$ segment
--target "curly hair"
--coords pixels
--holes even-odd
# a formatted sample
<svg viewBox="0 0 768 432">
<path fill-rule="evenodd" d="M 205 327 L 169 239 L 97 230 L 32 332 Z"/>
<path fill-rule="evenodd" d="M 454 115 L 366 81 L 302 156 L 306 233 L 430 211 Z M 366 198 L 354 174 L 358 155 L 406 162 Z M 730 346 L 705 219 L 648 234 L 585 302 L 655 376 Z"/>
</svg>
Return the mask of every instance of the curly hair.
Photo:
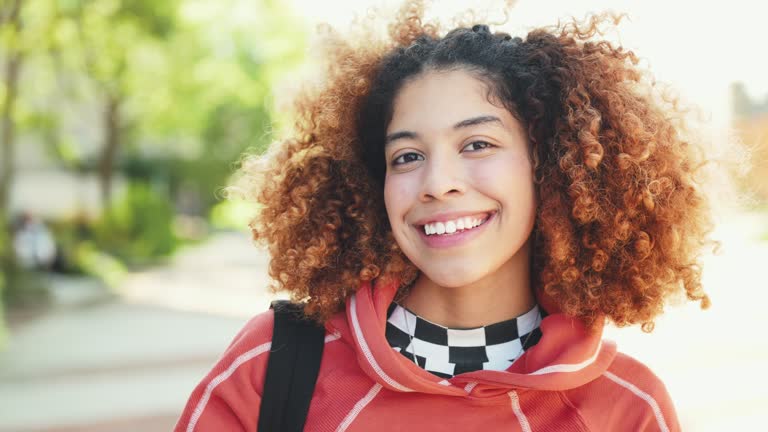
<svg viewBox="0 0 768 432">
<path fill-rule="evenodd" d="M 486 24 L 455 28 L 441 36 L 439 25 L 423 23 L 423 2 L 412 1 L 405 4 L 389 28 L 389 38 L 366 37 L 348 40 L 329 32 L 327 68 L 320 88 L 303 91 L 295 100 L 295 122 L 291 137 L 275 143 L 262 168 L 246 163 L 242 171 L 253 186 L 260 210 L 250 225 L 254 239 L 267 244 L 271 257 L 269 272 L 274 280 L 273 290 L 288 290 L 294 299 L 307 301 L 307 312 L 321 322 L 342 308 L 346 299 L 362 282 L 378 278 L 397 281 L 404 291 L 419 273 L 394 242 L 384 206 L 383 189 L 385 166 L 383 147 L 386 129 L 391 118 L 394 97 L 405 82 L 428 70 L 465 69 L 487 84 L 490 92 L 528 129 L 539 203 L 533 235 L 532 286 L 564 314 L 579 318 L 590 328 L 605 318 L 620 326 L 640 323 L 647 332 L 670 298 L 682 294 L 706 307 L 710 300 L 702 290 L 699 260 L 711 229 L 708 203 L 696 177 L 704 161 L 698 144 L 685 140 L 683 115 L 674 99 L 662 98 L 631 52 L 599 38 L 604 22 L 619 22 L 617 17 L 601 16 L 533 30 L 523 38 L 492 32 Z"/>
</svg>

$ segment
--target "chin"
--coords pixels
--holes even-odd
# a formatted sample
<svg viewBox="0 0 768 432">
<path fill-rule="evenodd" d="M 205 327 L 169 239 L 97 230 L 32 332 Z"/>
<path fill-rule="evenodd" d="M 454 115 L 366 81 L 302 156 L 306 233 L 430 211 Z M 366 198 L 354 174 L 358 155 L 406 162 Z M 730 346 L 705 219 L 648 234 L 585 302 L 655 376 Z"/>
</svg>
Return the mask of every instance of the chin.
<svg viewBox="0 0 768 432">
<path fill-rule="evenodd" d="M 477 269 L 467 269 L 459 267 L 455 267 L 448 269 L 432 269 L 426 268 L 421 271 L 421 273 L 434 283 L 442 287 L 449 288 L 457 288 L 469 285 L 479 280 L 484 276 L 484 272 Z"/>
</svg>

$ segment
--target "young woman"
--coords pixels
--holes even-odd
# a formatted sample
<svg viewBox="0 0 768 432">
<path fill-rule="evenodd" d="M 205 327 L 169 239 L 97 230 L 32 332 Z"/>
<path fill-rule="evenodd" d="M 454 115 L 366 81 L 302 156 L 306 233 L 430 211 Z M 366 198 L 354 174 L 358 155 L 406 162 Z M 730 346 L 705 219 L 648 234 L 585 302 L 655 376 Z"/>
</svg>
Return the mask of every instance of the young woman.
<svg viewBox="0 0 768 432">
<path fill-rule="evenodd" d="M 421 3 L 408 3 L 390 29 L 391 42 L 378 41 L 372 36 L 351 42 L 332 39 L 328 73 L 320 90 L 299 97 L 294 138 L 278 144 L 266 171 L 245 170 L 257 184 L 261 211 L 252 225 L 254 237 L 267 243 L 272 257 L 270 272 L 280 287 L 306 303 L 306 313 L 326 326 L 325 348 L 305 427 L 309 431 L 460 430 L 499 431 L 679 431 L 675 410 L 663 385 L 641 362 L 617 352 L 616 344 L 601 339 L 603 323 L 640 324 L 648 331 L 670 296 L 682 294 L 706 307 L 708 299 L 701 289 L 698 256 L 709 229 L 707 204 L 694 179 L 699 162 L 695 145 L 686 141 L 673 103 L 654 96 L 632 53 L 595 38 L 601 20 L 531 31 L 523 40 L 476 25 L 443 33 L 435 26 L 423 24 Z M 176 429 L 180 431 L 256 430 L 273 328 L 272 311 L 251 319 L 192 395 Z"/>
</svg>

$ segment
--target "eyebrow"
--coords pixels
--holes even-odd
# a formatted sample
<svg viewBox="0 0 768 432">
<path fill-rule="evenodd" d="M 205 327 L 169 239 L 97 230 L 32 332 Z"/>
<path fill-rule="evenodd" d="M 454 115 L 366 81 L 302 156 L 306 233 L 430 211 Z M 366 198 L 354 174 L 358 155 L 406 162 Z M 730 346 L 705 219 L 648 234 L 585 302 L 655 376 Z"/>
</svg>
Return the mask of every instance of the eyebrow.
<svg viewBox="0 0 768 432">
<path fill-rule="evenodd" d="M 481 124 L 492 123 L 496 123 L 499 125 L 504 125 L 498 117 L 490 115 L 483 115 L 460 121 L 453 126 L 453 129 L 456 130 Z M 405 138 L 416 139 L 420 136 L 416 132 L 410 131 L 400 131 L 387 135 L 385 141 L 385 147 L 396 140 Z"/>
</svg>

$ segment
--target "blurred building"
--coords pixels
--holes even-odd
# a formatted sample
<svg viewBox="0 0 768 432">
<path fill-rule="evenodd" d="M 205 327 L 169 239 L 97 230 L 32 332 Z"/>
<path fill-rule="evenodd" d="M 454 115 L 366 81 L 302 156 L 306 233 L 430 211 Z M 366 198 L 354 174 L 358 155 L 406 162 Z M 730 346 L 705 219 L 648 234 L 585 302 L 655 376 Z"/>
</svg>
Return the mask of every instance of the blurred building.
<svg viewBox="0 0 768 432">
<path fill-rule="evenodd" d="M 735 118 L 742 119 L 749 119 L 768 115 L 768 95 L 766 95 L 762 101 L 753 101 L 747 92 L 743 83 L 738 82 L 733 84 L 731 88 L 733 105 L 733 113 Z"/>
<path fill-rule="evenodd" d="M 92 172 L 80 172 L 64 167 L 39 137 L 26 134 L 17 137 L 16 148 L 15 176 L 11 191 L 10 206 L 12 214 L 27 212 L 46 219 L 55 219 L 76 214 L 82 214 L 94 216 L 101 210 L 101 204 L 99 186 L 97 175 Z M 96 139 L 92 134 L 84 133 L 78 141 L 78 146 L 87 154 L 95 154 L 99 148 Z M 125 182 L 117 172 L 113 181 L 113 193 L 118 193 L 123 189 Z"/>
<path fill-rule="evenodd" d="M 757 197 L 763 203 L 768 202 L 768 95 L 764 96 L 762 100 L 754 100 L 747 92 L 743 83 L 734 83 L 731 87 L 733 126 L 740 136 L 749 152 L 751 166 L 744 186 Z"/>
</svg>

